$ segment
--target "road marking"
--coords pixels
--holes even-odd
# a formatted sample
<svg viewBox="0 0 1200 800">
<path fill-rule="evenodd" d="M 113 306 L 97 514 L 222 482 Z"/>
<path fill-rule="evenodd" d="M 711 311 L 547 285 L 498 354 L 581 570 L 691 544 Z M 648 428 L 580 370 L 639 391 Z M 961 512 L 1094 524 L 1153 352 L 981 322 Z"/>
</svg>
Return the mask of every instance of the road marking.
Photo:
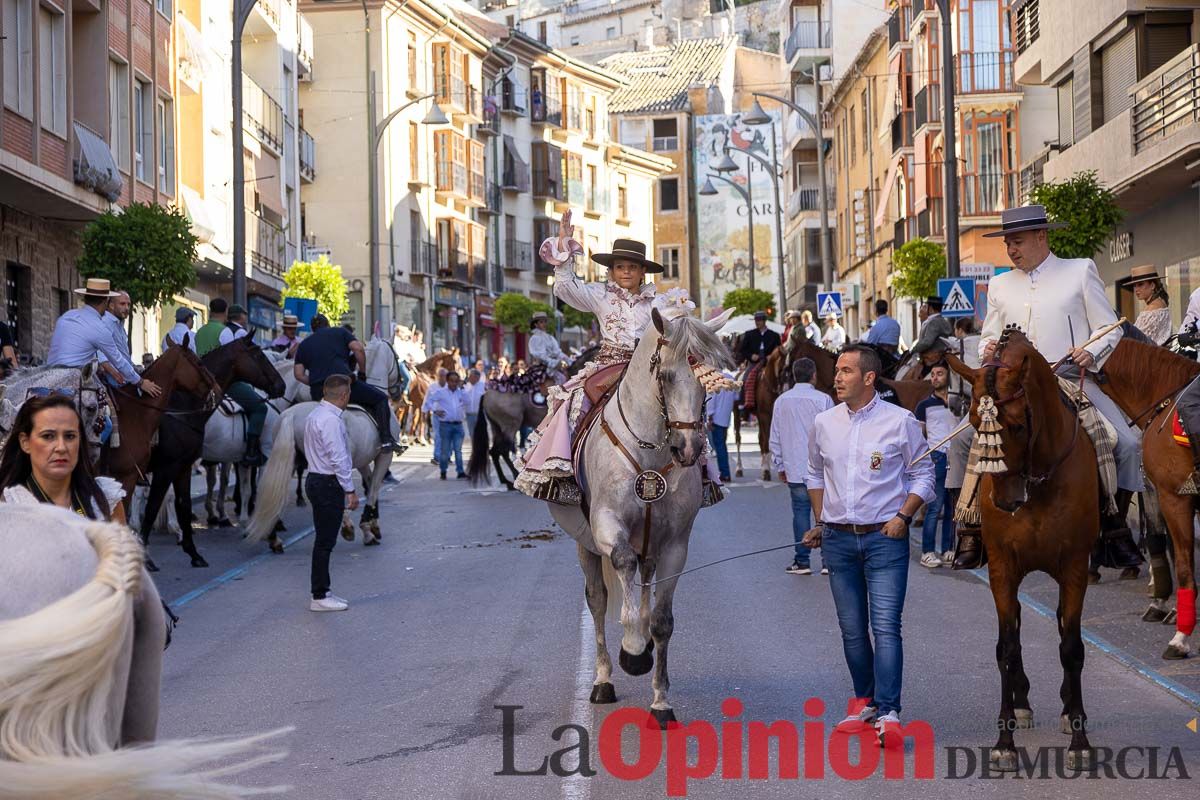
<svg viewBox="0 0 1200 800">
<path fill-rule="evenodd" d="M 579 658 L 575 680 L 574 699 L 572 706 L 572 723 L 589 730 L 592 714 L 590 699 L 596 655 L 593 617 L 585 601 L 581 610 Z M 575 772 L 562 782 L 562 797 L 566 800 L 586 800 L 590 795 L 591 780 Z"/>
<path fill-rule="evenodd" d="M 177 609 L 188 604 L 209 592 L 247 573 L 250 568 L 263 561 L 277 556 L 272 552 L 267 552 L 250 559 L 238 566 L 233 568 L 193 590 L 169 602 L 173 609 Z M 313 534 L 314 528 L 310 526 L 305 529 L 284 540 L 285 548 Z"/>
<path fill-rule="evenodd" d="M 1195 708 L 1200 708 L 1200 694 L 1170 679 L 1113 644 L 1081 627 L 1081 638 L 1102 653 Z M 1057 624 L 1057 616 L 1055 612 L 1023 592 L 1018 592 L 1019 602 L 1041 616 Z M 976 569 L 969 572 L 985 584 L 989 583 L 987 575 L 982 569 Z"/>
</svg>

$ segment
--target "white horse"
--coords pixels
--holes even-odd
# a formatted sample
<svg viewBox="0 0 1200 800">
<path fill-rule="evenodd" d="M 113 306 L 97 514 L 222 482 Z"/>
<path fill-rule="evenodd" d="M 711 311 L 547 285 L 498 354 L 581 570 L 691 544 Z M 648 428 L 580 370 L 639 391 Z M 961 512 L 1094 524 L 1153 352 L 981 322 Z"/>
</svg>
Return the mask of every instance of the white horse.
<svg viewBox="0 0 1200 800">
<path fill-rule="evenodd" d="M 254 512 L 246 529 L 248 540 L 257 541 L 271 533 L 282 511 L 290 479 L 295 470 L 297 452 L 303 453 L 304 428 L 308 417 L 318 404 L 314 402 L 304 402 L 287 409 L 280 417 L 274 437 L 276 443 L 259 479 L 259 494 Z M 357 406 L 349 406 L 343 415 L 350 445 L 352 465 L 361 475 L 366 496 L 359 526 L 366 546 L 380 544 L 381 536 L 378 521 L 378 505 L 379 491 L 392 459 L 392 451 L 381 449 L 381 438 L 371 415 Z M 348 515 L 343 522 L 343 537 L 353 539 L 353 527 Z"/>
<path fill-rule="evenodd" d="M 237 523 L 244 526 L 250 516 L 251 474 L 253 468 L 243 463 L 246 453 L 245 431 L 246 418 L 232 401 L 226 400 L 208 419 L 205 429 L 201 461 L 205 468 L 207 488 L 205 504 L 208 524 L 229 528 L 232 524 L 226 513 L 226 498 L 231 467 L 236 469 L 238 482 L 241 492 Z M 269 457 L 280 413 L 273 403 L 268 403 L 260 444 L 263 454 Z"/>
<path fill-rule="evenodd" d="M 244 797 L 260 792 L 221 782 L 226 777 L 283 755 L 253 753 L 267 736 L 236 740 L 180 741 L 155 744 L 165 626 L 158 595 L 143 565 L 143 545 L 126 526 L 88 520 L 55 506 L 12 504 L 0 516 L 0 546 L 7 555 L 0 562 L 0 778 L 0 798 L 7 800 L 92 800 L 100 797 L 127 800 L 195 800 Z"/>
<path fill-rule="evenodd" d="M 596 674 L 590 700 L 595 704 L 616 702 L 605 635 L 605 613 L 618 614 L 623 628 L 619 663 L 626 673 L 639 676 L 656 667 L 652 680 L 654 696 L 650 712 L 661 727 L 676 719 L 668 700 L 667 650 L 673 627 L 672 603 L 677 579 L 666 580 L 655 588 L 652 610 L 649 583 L 658 571 L 669 577 L 684 571 L 691 530 L 702 501 L 702 475 L 706 438 L 704 408 L 706 393 L 688 360 L 720 369 L 732 366 L 732 355 L 712 330 L 725 322 L 726 315 L 707 324 L 688 316 L 670 320 L 653 311 L 653 326 L 644 333 L 613 399 L 609 401 L 583 446 L 579 479 L 590 505 L 585 513 L 580 507 L 550 504 L 551 515 L 575 539 L 585 578 L 585 595 L 594 620 L 596 643 Z M 648 490 L 656 480 L 650 469 L 665 479 L 665 493 L 649 504 L 639 498 L 637 484 Z"/>
</svg>

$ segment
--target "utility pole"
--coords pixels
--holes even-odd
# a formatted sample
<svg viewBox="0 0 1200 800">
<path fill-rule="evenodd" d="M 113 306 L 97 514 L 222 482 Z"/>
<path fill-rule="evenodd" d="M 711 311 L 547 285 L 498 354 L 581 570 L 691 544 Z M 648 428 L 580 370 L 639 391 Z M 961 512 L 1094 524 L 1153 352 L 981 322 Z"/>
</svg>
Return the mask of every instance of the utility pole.
<svg viewBox="0 0 1200 800">
<path fill-rule="evenodd" d="M 231 49 L 232 148 L 233 232 L 233 302 L 245 307 L 247 303 L 245 204 L 244 141 L 244 110 L 242 64 L 242 33 L 257 0 L 235 0 L 233 10 L 233 25 Z"/>
<path fill-rule="evenodd" d="M 948 277 L 959 277 L 959 194 L 956 144 L 955 80 L 957 75 L 954 64 L 953 41 L 949 0 L 936 0 L 940 17 L 940 31 L 942 58 L 942 86 L 944 149 L 945 163 L 944 167 L 945 189 L 945 218 L 947 273 Z"/>
</svg>

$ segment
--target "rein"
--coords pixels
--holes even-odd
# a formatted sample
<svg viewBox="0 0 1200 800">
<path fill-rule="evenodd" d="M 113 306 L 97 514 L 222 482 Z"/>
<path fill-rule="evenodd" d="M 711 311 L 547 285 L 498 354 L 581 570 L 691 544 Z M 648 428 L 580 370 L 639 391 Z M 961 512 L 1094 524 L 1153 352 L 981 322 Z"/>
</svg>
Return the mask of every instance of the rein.
<svg viewBox="0 0 1200 800">
<path fill-rule="evenodd" d="M 704 426 L 703 408 L 700 420 L 687 422 L 671 420 L 669 414 L 662 383 L 661 370 L 661 349 L 670 342 L 665 337 L 659 336 L 657 340 L 655 351 L 650 362 L 650 373 L 655 376 L 660 407 L 660 413 L 664 422 L 664 433 L 658 444 L 644 440 L 634 432 L 624 412 L 619 390 L 616 394 L 616 405 L 622 422 L 626 429 L 635 439 L 639 448 L 649 450 L 657 450 L 664 446 L 671 430 L 702 430 Z"/>
<path fill-rule="evenodd" d="M 1075 402 L 1074 423 L 1071 439 L 1060 455 L 1056 457 L 1041 475 L 1031 475 L 1032 452 L 1037 439 L 1037 433 L 1040 429 L 1034 428 L 1031 410 L 1028 403 L 1025 404 L 1024 412 L 1026 428 L 1033 432 L 1028 445 L 1029 456 L 1026 460 L 1026 466 L 1022 468 L 1020 476 L 1027 484 L 1038 485 L 1047 481 L 1068 458 L 1075 448 L 1081 426 L 1081 410 L 1080 406 L 1083 396 L 1083 385 L 1085 374 L 1081 371 L 1079 382 L 1079 390 L 1080 400 Z M 994 400 L 997 408 L 1028 395 L 1023 383 L 1016 391 L 1006 397 Z M 981 368 L 1009 369 L 1013 368 L 997 360 L 981 364 Z"/>
</svg>

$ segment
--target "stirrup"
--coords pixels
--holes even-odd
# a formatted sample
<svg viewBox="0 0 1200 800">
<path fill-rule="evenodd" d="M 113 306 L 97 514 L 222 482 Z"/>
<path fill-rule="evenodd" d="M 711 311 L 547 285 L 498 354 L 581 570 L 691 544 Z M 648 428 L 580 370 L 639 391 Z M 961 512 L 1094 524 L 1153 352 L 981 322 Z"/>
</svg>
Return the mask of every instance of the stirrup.
<svg viewBox="0 0 1200 800">
<path fill-rule="evenodd" d="M 725 493 L 719 484 L 706 478 L 702 479 L 702 497 L 701 508 L 710 507 L 722 501 L 725 497 Z"/>
<path fill-rule="evenodd" d="M 582 494 L 577 482 L 572 478 L 556 477 L 546 481 L 540 482 L 527 493 L 530 497 L 552 503 L 569 506 L 580 506 L 582 501 Z"/>
</svg>

